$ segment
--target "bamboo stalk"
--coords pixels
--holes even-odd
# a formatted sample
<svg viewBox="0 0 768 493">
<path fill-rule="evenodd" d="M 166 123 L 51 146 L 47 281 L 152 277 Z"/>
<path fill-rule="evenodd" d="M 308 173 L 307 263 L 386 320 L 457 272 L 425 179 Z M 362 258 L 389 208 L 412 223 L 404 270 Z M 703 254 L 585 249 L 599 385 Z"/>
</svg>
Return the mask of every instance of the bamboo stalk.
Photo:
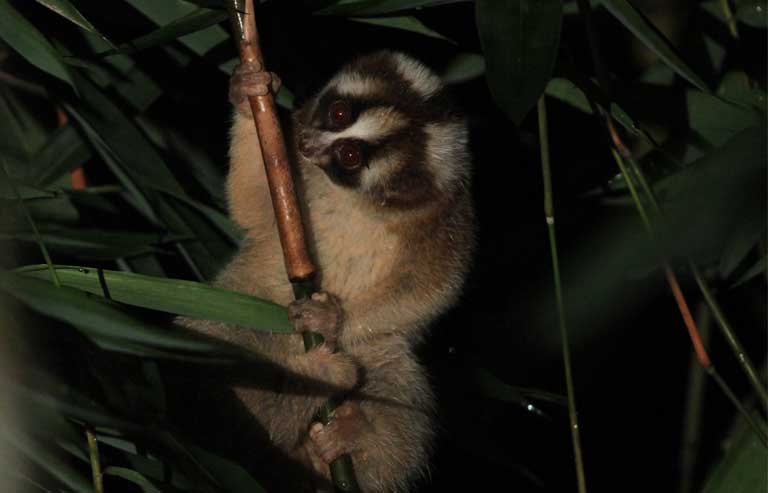
<svg viewBox="0 0 768 493">
<path fill-rule="evenodd" d="M 680 289 L 679 284 L 663 253 L 658 251 L 664 267 L 667 280 L 687 328 L 699 362 L 712 377 L 727 397 L 752 427 L 764 444 L 768 444 L 768 437 L 763 426 L 758 426 L 712 364 L 702 342 L 698 329 L 691 315 L 685 298 Z M 635 205 L 647 232 L 652 239 L 654 246 L 658 248 L 657 237 L 649 216 L 641 199 L 637 192 L 633 179 L 624 163 L 625 159 L 630 165 L 630 169 L 638 178 L 655 213 L 659 215 L 660 209 L 655 197 L 642 172 L 633 159 L 631 153 L 617 132 L 611 112 L 607 109 L 602 113 L 612 144 L 611 152 L 627 183 Z M 596 32 L 590 20 L 591 8 L 587 0 L 578 0 L 579 10 L 583 17 L 594 63 L 598 76 L 598 82 L 606 91 L 608 82 L 605 67 L 599 52 Z M 765 390 L 757 378 L 753 379 L 751 374 L 756 375 L 753 365 L 750 370 L 751 362 L 743 351 L 737 351 L 741 344 L 732 346 L 739 362 L 745 370 L 753 386 L 757 383 L 758 395 L 762 396 Z M 724 324 L 717 318 L 718 324 L 726 335 L 726 339 L 738 340 L 723 315 Z M 714 298 L 705 296 L 710 307 L 716 307 L 722 316 Z M 699 276 L 697 282 L 701 281 L 700 287 L 705 285 Z M 722 4 L 728 7 L 727 0 L 723 0 Z M 693 263 L 689 261 L 690 266 L 695 267 Z M 595 109 L 590 98 L 590 105 Z"/>
<path fill-rule="evenodd" d="M 300 210 L 296 197 L 284 139 L 272 93 L 261 96 L 250 97 L 249 101 L 260 141 L 264 163 L 287 273 L 296 299 L 308 297 L 318 289 L 315 279 L 315 268 L 308 251 Z M 237 42 L 241 61 L 245 63 L 255 63 L 263 69 L 264 65 L 256 26 L 253 0 L 230 0 L 229 6 L 234 35 Z M 337 492 L 355 492 L 359 491 L 350 455 L 343 455 L 330 464 L 331 477 Z M 333 413 L 333 404 L 329 401 L 323 405 L 316 415 L 325 426 L 330 423 Z M 319 334 L 307 332 L 304 336 L 304 344 L 307 351 L 321 344 L 324 340 Z"/>
<path fill-rule="evenodd" d="M 676 277 L 665 257 L 661 253 L 662 263 L 665 271 L 665 275 L 684 322 L 699 362 L 753 429 L 764 445 L 768 446 L 768 436 L 763 426 L 757 423 L 743 405 L 727 383 L 717 371 L 704 346 L 700 333 L 692 316 L 685 297 L 682 292 Z M 657 246 L 655 231 L 637 192 L 633 177 L 629 174 L 625 159 L 632 162 L 633 167 L 636 167 L 629 152 L 618 139 L 616 131 L 611 120 L 607 117 L 609 130 L 616 146 L 612 153 L 624 177 L 647 232 Z"/>
<path fill-rule="evenodd" d="M 707 284 L 699 268 L 692 260 L 688 258 L 688 266 L 693 276 L 723 335 L 757 395 L 760 399 L 764 408 L 768 408 L 768 392 L 761 380 L 755 367 L 721 308 L 717 302 L 711 290 Z M 630 158 L 629 163 L 632 170 L 637 177 L 656 215 L 661 216 L 663 212 L 653 190 L 646 179 L 641 169 L 634 160 Z"/>
<path fill-rule="evenodd" d="M 558 320 L 562 341 L 562 352 L 565 374 L 571 435 L 577 479 L 578 493 L 586 493 L 586 483 L 580 437 L 570 354 L 570 348 L 566 323 L 556 240 L 555 223 L 551 177 L 545 96 L 541 95 L 538 102 L 538 120 L 544 195 L 544 204 L 545 220 L 547 225 L 552 262 L 554 283 Z"/>
<path fill-rule="evenodd" d="M 103 482 L 103 476 L 101 471 L 97 440 L 95 435 L 92 430 L 86 428 L 86 434 L 89 451 L 89 455 L 92 473 L 92 477 L 95 493 L 104 493 Z"/>
</svg>

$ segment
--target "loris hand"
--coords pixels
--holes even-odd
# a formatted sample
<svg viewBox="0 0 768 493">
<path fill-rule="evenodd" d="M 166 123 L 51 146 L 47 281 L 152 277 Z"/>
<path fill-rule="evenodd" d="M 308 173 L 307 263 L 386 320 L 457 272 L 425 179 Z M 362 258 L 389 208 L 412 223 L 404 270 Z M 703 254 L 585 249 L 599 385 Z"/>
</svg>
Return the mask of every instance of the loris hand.
<svg viewBox="0 0 768 493">
<path fill-rule="evenodd" d="M 296 331 L 302 333 L 308 331 L 317 332 L 321 334 L 325 340 L 325 344 L 329 349 L 334 350 L 343 317 L 341 307 L 336 298 L 325 292 L 313 293 L 310 299 L 303 299 L 292 302 L 288 308 L 288 315 Z"/>
<path fill-rule="evenodd" d="M 322 459 L 322 461 L 329 464 L 341 455 L 352 453 L 357 449 L 356 445 L 362 435 L 370 429 L 371 425 L 357 403 L 346 401 L 335 409 L 331 422 L 326 426 L 317 422 L 311 425 L 309 433 L 309 441 L 313 452 Z M 365 460 L 365 457 L 355 457 L 359 460 Z"/>
<path fill-rule="evenodd" d="M 267 94 L 271 91 L 276 94 L 279 90 L 281 82 L 278 76 L 271 72 L 266 72 L 258 62 L 251 62 L 238 65 L 235 70 L 230 80 L 229 98 L 231 103 L 242 113 L 250 112 L 250 108 L 247 102 L 247 98 L 253 96 L 262 96 Z"/>
</svg>

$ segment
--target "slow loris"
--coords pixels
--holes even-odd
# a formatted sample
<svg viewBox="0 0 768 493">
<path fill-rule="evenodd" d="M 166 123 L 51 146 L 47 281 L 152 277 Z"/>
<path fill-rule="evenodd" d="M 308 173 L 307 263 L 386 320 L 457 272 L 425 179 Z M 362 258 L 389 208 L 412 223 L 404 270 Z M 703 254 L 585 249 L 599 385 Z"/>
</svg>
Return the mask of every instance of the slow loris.
<svg viewBox="0 0 768 493">
<path fill-rule="evenodd" d="M 288 370 L 342 390 L 334 420 L 327 426 L 312 422 L 314 413 L 329 396 L 327 390 L 308 389 L 286 378 L 281 391 L 236 387 L 236 395 L 280 450 L 317 472 L 318 477 L 328 476 L 328 464 L 340 454 L 351 453 L 359 483 L 364 492 L 406 491 L 427 469 L 433 435 L 433 397 L 425 371 L 414 356 L 414 345 L 422 340 L 430 323 L 455 302 L 468 269 L 474 241 L 474 220 L 469 188 L 471 167 L 465 122 L 449 104 L 439 78 L 425 66 L 404 54 L 384 51 L 361 57 L 342 68 L 318 94 L 293 114 L 290 149 L 320 284 L 324 291 L 309 300 L 294 302 L 284 266 L 259 145 L 246 96 L 264 94 L 273 78 L 254 66 L 240 65 L 231 80 L 230 97 L 236 108 L 231 138 L 228 190 L 230 214 L 248 232 L 239 252 L 217 278 L 216 285 L 288 305 L 296 335 L 263 333 L 209 321 L 181 319 L 183 325 L 246 347 Z M 299 332 L 318 329 L 326 339 L 325 345 L 305 353 Z"/>
</svg>

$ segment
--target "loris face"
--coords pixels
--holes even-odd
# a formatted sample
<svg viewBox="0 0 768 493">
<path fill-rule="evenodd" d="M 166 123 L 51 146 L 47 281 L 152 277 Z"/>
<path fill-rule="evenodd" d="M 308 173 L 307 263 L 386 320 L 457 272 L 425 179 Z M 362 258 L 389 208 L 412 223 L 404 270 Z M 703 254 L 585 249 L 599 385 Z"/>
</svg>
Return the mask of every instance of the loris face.
<svg viewBox="0 0 768 493">
<path fill-rule="evenodd" d="M 319 166 L 333 183 L 359 192 L 377 206 L 400 209 L 416 207 L 460 186 L 466 178 L 469 162 L 466 146 L 466 131 L 463 119 L 453 111 L 447 101 L 439 78 L 422 64 L 400 53 L 381 52 L 360 58 L 345 67 L 309 102 L 294 114 L 295 144 L 300 166 Z"/>
</svg>

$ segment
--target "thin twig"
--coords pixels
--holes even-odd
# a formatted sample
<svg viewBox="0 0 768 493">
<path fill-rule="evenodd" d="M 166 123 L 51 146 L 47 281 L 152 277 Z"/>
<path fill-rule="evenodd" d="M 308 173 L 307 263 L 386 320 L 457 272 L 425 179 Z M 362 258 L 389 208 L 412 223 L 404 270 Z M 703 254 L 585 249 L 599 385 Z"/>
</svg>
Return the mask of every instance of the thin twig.
<svg viewBox="0 0 768 493">
<path fill-rule="evenodd" d="M 88 445 L 92 476 L 95 493 L 104 493 L 103 481 L 97 440 L 93 430 L 86 428 L 86 434 Z"/>
<path fill-rule="evenodd" d="M 569 342 L 565 316 L 556 239 L 549 148 L 545 96 L 541 95 L 538 102 L 538 115 L 539 133 L 544 192 L 544 209 L 549 238 L 550 249 L 552 260 L 553 273 L 558 319 L 562 340 L 562 348 L 568 403 L 569 417 L 579 493 L 586 493 L 586 483 L 580 437 L 573 379 L 570 356 Z"/>
</svg>

